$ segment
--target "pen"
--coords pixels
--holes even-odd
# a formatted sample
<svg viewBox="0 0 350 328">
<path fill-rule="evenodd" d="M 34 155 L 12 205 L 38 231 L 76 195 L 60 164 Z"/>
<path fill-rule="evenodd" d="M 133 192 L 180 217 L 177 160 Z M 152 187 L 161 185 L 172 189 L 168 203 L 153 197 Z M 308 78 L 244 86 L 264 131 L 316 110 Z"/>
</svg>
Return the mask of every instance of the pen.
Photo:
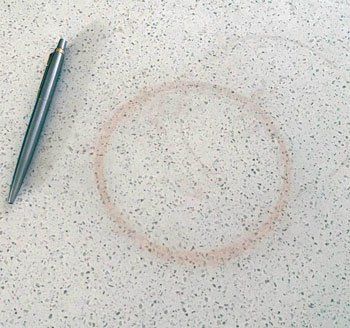
<svg viewBox="0 0 350 328">
<path fill-rule="evenodd" d="M 46 68 L 39 89 L 36 101 L 21 149 L 12 181 L 8 198 L 8 203 L 13 204 L 20 189 L 30 164 L 42 130 L 49 108 L 63 63 L 64 53 L 67 43 L 64 39 L 60 39 L 54 52 L 50 54 Z"/>
</svg>

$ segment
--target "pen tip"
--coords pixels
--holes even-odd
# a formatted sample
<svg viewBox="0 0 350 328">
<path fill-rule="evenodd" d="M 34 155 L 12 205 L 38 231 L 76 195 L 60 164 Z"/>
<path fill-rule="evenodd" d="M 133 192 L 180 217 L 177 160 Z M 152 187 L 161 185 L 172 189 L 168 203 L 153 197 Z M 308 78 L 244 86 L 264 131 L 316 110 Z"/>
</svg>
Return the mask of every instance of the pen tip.
<svg viewBox="0 0 350 328">
<path fill-rule="evenodd" d="M 13 204 L 15 200 L 18 193 L 18 191 L 17 191 L 13 188 L 11 188 L 9 195 L 7 200 L 9 204 Z"/>
</svg>

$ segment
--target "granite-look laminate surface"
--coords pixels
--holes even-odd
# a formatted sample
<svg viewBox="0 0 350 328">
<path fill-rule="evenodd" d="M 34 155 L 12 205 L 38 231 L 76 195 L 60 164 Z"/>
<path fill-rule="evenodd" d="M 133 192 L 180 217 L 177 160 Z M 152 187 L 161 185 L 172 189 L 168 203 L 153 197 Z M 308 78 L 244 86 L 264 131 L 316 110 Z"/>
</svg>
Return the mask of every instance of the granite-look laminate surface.
<svg viewBox="0 0 350 328">
<path fill-rule="evenodd" d="M 350 116 L 349 107 L 350 91 L 349 62 L 350 4 L 346 1 L 127 1 L 23 1 L 6 1 L 1 4 L 0 90 L 0 327 L 350 327 L 349 254 L 350 181 L 349 156 Z M 65 63 L 37 153 L 16 203 L 12 206 L 6 203 L 9 185 L 48 55 L 62 35 L 69 41 Z"/>
</svg>

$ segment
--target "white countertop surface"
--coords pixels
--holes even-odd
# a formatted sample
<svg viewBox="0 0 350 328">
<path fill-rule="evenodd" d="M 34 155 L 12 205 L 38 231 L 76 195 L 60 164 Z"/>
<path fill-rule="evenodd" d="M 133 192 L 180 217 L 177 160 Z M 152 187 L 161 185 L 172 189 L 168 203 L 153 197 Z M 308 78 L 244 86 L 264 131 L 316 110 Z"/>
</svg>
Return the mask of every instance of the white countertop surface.
<svg viewBox="0 0 350 328">
<path fill-rule="evenodd" d="M 145 1 L 30 1 L 6 1 L 1 5 L 0 90 L 0 327 L 350 327 L 349 254 L 350 180 L 349 155 L 350 121 L 349 103 L 350 97 L 350 5 L 348 1 Z M 7 204 L 6 199 L 17 158 L 48 56 L 62 35 L 69 43 L 63 70 L 36 155 L 15 204 Z"/>
</svg>

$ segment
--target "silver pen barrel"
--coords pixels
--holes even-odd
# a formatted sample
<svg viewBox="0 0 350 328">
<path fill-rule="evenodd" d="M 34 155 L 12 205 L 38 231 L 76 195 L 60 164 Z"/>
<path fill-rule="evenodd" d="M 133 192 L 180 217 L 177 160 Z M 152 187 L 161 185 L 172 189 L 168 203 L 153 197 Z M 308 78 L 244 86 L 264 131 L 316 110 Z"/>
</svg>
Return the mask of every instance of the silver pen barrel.
<svg viewBox="0 0 350 328">
<path fill-rule="evenodd" d="M 24 179 L 32 159 L 42 131 L 49 108 L 55 89 L 62 66 L 64 57 L 64 53 L 67 42 L 61 38 L 54 52 L 50 55 L 46 69 L 39 89 L 35 106 L 30 120 L 22 146 L 13 177 L 9 195 L 8 201 L 11 205 L 13 203 L 19 191 Z"/>
</svg>

